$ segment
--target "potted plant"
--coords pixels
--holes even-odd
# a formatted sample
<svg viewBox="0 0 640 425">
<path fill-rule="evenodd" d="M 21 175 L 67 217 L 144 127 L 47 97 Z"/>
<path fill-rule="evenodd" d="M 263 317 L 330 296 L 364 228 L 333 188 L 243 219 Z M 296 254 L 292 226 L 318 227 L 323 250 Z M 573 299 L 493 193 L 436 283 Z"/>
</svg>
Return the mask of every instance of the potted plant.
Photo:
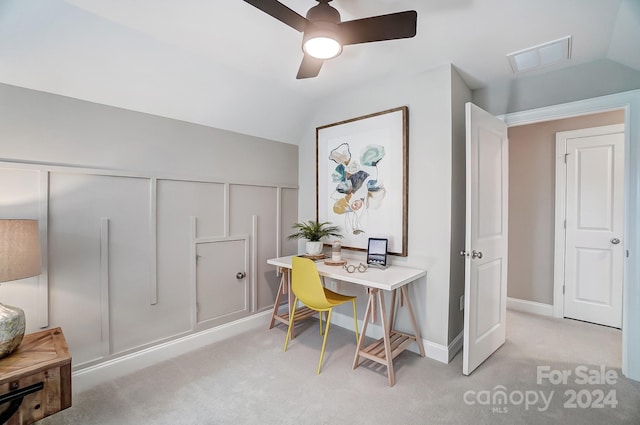
<svg viewBox="0 0 640 425">
<path fill-rule="evenodd" d="M 321 241 L 322 238 L 333 236 L 334 237 L 342 238 L 339 227 L 333 225 L 329 222 L 320 222 L 309 220 L 310 221 L 294 223 L 291 227 L 297 230 L 295 233 L 288 236 L 288 240 L 299 239 L 306 239 L 306 253 L 309 255 L 319 255 L 322 251 L 323 244 Z"/>
</svg>

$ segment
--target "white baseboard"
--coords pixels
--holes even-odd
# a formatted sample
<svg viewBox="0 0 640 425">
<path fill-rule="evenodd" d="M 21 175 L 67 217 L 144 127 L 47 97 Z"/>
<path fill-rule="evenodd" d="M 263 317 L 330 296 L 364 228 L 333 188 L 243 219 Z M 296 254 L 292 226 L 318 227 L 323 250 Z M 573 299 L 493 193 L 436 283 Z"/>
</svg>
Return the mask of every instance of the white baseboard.
<svg viewBox="0 0 640 425">
<path fill-rule="evenodd" d="M 438 361 L 442 363 L 448 364 L 462 348 L 463 338 L 463 332 L 460 332 L 448 346 L 424 340 L 425 349 L 427 357 Z"/>
<path fill-rule="evenodd" d="M 513 298 L 507 298 L 507 308 L 512 310 L 535 314 L 544 316 L 553 317 L 553 305 L 536 302 L 525 300 Z"/>
<path fill-rule="evenodd" d="M 73 372 L 73 392 L 77 393 L 97 385 L 131 373 L 159 362 L 167 360 L 216 342 L 233 337 L 240 334 L 263 326 L 266 328 L 271 318 L 271 311 L 264 311 L 239 320 L 163 343 L 92 366 Z"/>
</svg>

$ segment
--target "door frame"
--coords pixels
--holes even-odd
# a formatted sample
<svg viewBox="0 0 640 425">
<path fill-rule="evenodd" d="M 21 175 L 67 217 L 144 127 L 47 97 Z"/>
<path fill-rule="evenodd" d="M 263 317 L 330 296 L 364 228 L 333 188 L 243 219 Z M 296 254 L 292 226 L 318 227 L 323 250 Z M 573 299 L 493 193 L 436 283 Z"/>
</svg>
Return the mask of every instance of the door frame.
<svg viewBox="0 0 640 425">
<path fill-rule="evenodd" d="M 623 375 L 640 382 L 640 330 L 640 307 L 631 304 L 633 300 L 640 299 L 640 266 L 635 264 L 640 263 L 640 225 L 629 217 L 636 217 L 640 212 L 640 197 L 638 193 L 640 182 L 640 128 L 630 125 L 634 122 L 640 122 L 640 89 L 621 93 L 524 111 L 505 114 L 498 116 L 506 122 L 508 127 L 535 123 L 616 110 L 623 110 L 625 118 L 625 153 L 624 190 L 625 196 L 624 219 L 624 239 L 627 243 L 626 248 L 630 254 L 625 260 L 623 272 L 622 365 Z"/>
<path fill-rule="evenodd" d="M 554 258 L 553 313 L 553 317 L 560 318 L 564 318 L 564 292 L 563 288 L 565 283 L 566 227 L 565 229 L 566 211 L 566 202 L 567 176 L 565 171 L 567 164 L 563 158 L 566 152 L 566 143 L 567 139 L 557 135 L 564 133 L 577 133 L 583 131 L 589 135 L 594 135 L 594 133 L 605 134 L 624 132 L 626 123 L 621 124 L 616 124 L 600 126 L 556 133 L 555 183 L 555 213 Z M 627 220 L 626 215 L 623 213 L 625 224 Z M 623 185 L 626 186 L 626 173 Z M 624 281 L 624 269 L 623 271 L 623 283 Z"/>
</svg>

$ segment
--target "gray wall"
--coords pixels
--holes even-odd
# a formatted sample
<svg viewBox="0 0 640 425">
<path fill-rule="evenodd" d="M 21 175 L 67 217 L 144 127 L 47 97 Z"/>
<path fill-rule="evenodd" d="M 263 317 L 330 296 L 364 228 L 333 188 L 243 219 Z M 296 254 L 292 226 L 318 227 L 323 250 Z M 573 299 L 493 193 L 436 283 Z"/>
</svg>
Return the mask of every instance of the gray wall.
<svg viewBox="0 0 640 425">
<path fill-rule="evenodd" d="M 454 180 L 452 166 L 452 86 L 463 85 L 450 64 L 407 78 L 383 81 L 350 90 L 321 103 L 307 131 L 307 135 L 300 143 L 300 219 L 304 220 L 316 217 L 315 186 L 315 173 L 308 171 L 316 168 L 315 145 L 315 127 L 326 125 L 404 105 L 408 106 L 409 116 L 409 154 L 408 257 L 391 257 L 392 263 L 427 269 L 427 277 L 420 279 L 409 288 L 423 338 L 436 345 L 446 347 L 450 341 L 450 258 L 452 227 L 452 185 Z M 366 299 L 363 295 L 359 300 L 359 308 L 364 308 L 362 302 Z M 457 96 L 455 110 L 459 111 L 459 98 L 465 96 Z M 351 256 L 358 258 L 359 253 L 352 251 Z"/>
<path fill-rule="evenodd" d="M 156 173 L 164 175 L 198 177 L 228 181 L 252 183 L 267 182 L 297 186 L 297 146 L 185 122 L 11 86 L 0 83 L 0 161 L 5 159 Z"/>
<path fill-rule="evenodd" d="M 74 358 L 74 368 L 87 366 L 272 308 L 279 279 L 274 268 L 266 264 L 267 258 L 294 253 L 297 246 L 284 240 L 297 216 L 298 146 L 49 94 L 0 84 L 0 218 L 39 218 L 44 262 L 42 276 L 1 285 L 0 298 L 5 302 L 25 309 L 28 333 L 46 326 L 62 326 Z M 194 274 L 198 243 L 226 243 L 237 248 L 235 258 L 242 256 L 248 277 L 238 282 L 234 273 L 207 275 L 207 291 L 216 297 L 199 300 L 196 288 L 205 285 Z M 204 321 L 197 319 L 197 306 L 211 312 L 215 319 Z M 223 288 L 230 282 L 248 289 L 236 291 L 235 300 Z M 231 313 L 216 315 L 217 306 L 240 306 Z"/>
<path fill-rule="evenodd" d="M 508 132 L 509 140 L 509 236 L 508 297 L 548 304 L 553 304 L 553 286 L 555 222 L 555 136 L 557 132 L 621 123 L 624 123 L 624 112 L 620 110 L 534 124 L 510 127 Z"/>
</svg>

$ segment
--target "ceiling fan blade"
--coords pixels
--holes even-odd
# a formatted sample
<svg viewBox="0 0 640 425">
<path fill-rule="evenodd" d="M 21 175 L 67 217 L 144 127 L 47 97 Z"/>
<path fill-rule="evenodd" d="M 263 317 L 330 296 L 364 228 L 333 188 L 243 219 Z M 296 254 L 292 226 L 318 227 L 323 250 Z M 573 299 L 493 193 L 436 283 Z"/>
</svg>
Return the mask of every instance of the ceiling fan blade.
<svg viewBox="0 0 640 425">
<path fill-rule="evenodd" d="M 296 77 L 298 79 L 312 78 L 317 76 L 323 64 L 324 60 L 315 58 L 305 54 Z"/>
<path fill-rule="evenodd" d="M 307 19 L 278 1 L 274 0 L 243 0 L 250 4 L 298 31 L 303 32 L 308 22 Z"/>
<path fill-rule="evenodd" d="M 417 19 L 417 11 L 406 11 L 390 14 L 343 22 L 339 26 L 341 33 L 341 40 L 343 45 L 355 44 L 413 37 L 416 35 Z"/>
</svg>

